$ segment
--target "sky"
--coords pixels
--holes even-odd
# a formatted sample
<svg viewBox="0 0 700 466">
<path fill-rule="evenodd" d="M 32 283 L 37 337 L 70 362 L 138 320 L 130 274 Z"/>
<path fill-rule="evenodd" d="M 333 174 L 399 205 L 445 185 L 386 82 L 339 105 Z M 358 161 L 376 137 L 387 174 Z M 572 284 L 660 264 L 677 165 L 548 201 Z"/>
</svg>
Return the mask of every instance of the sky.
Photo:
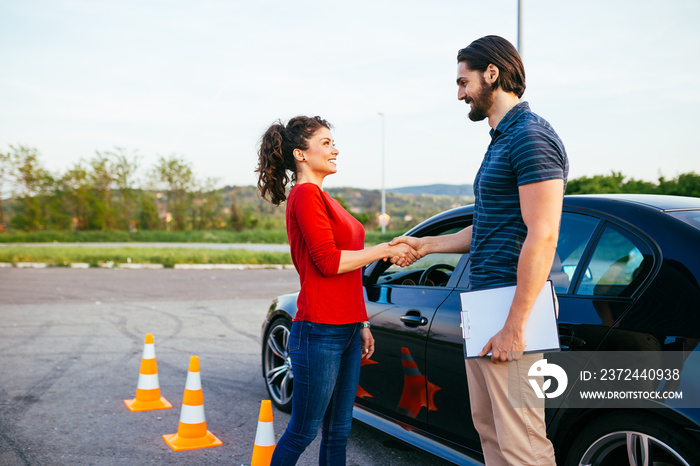
<svg viewBox="0 0 700 466">
<path fill-rule="evenodd" d="M 497 34 L 517 44 L 517 0 L 400 0 L 356 0 L 348 3 L 329 0 L 197 0 L 120 0 L 6 0 L 0 2 L 0 152 L 21 144 L 38 149 L 44 166 L 57 174 L 96 154 L 120 147 L 138 158 L 142 178 L 160 157 L 176 156 L 189 162 L 200 180 L 214 178 L 218 185 L 254 185 L 259 137 L 277 118 L 285 121 L 296 115 L 319 115 L 333 123 L 333 136 L 339 151 L 338 173 L 324 180 L 325 187 L 347 186 L 376 189 L 382 186 L 382 156 L 385 164 L 384 180 L 387 188 L 438 183 L 471 184 L 490 139 L 488 122 L 470 122 L 467 106 L 456 98 L 457 51 L 483 35 Z M 700 170 L 697 108 L 700 103 L 700 3 L 696 0 L 523 0 L 523 55 L 527 78 L 526 100 L 534 111 L 550 122 L 564 142 L 570 161 L 570 178 L 620 172 L 629 177 L 651 181 Z"/>
</svg>

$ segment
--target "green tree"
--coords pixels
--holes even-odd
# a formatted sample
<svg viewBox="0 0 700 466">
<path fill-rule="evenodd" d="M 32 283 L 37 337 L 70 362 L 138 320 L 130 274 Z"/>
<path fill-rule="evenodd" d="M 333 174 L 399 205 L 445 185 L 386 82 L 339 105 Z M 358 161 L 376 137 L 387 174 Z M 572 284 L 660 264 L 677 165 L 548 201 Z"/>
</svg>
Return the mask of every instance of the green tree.
<svg viewBox="0 0 700 466">
<path fill-rule="evenodd" d="M 70 194 L 69 190 L 65 188 L 61 177 L 56 177 L 48 172 L 43 181 L 44 187 L 39 197 L 39 204 L 41 208 L 41 215 L 43 227 L 48 230 L 66 230 L 70 229 L 72 224 L 71 220 L 72 218 L 70 210 L 66 208 Z"/>
<path fill-rule="evenodd" d="M 631 179 L 625 181 L 622 187 L 622 192 L 626 193 L 630 193 L 651 194 L 656 192 L 657 187 L 654 183 L 641 180 Z"/>
<path fill-rule="evenodd" d="M 3 209 L 3 202 L 4 190 L 3 190 L 5 182 L 9 180 L 9 178 L 11 167 L 11 157 L 9 152 L 7 153 L 0 152 L 0 233 L 4 232 L 5 228 L 5 221 Z"/>
<path fill-rule="evenodd" d="M 228 221 L 229 227 L 235 231 L 242 231 L 245 226 L 245 218 L 240 206 L 238 196 L 239 198 L 239 190 L 235 187 L 233 187 L 229 194 L 230 202 L 229 213 L 229 217 Z"/>
<path fill-rule="evenodd" d="M 236 231 L 257 228 L 266 225 L 261 225 L 260 218 L 265 218 L 265 222 L 275 228 L 284 227 L 284 208 L 273 208 L 272 214 L 259 212 L 256 207 L 260 200 L 257 196 L 257 188 L 250 186 L 244 187 L 232 187 L 227 195 L 228 211 L 228 227 Z M 266 207 L 269 205 L 266 201 L 264 207 Z"/>
<path fill-rule="evenodd" d="M 92 194 L 92 187 L 87 169 L 84 166 L 82 162 L 78 162 L 72 167 L 66 171 L 61 180 L 66 192 L 64 208 L 71 219 L 70 226 L 71 229 L 85 230 L 89 228 L 89 223 Z"/>
<path fill-rule="evenodd" d="M 96 156 L 89 162 L 91 170 L 89 173 L 91 183 L 95 192 L 95 196 L 93 199 L 93 214 L 92 221 L 94 226 L 102 230 L 110 230 L 114 228 L 114 214 L 111 199 L 114 180 L 112 172 L 112 166 L 110 158 L 105 154 L 96 151 Z"/>
<path fill-rule="evenodd" d="M 163 223 L 161 220 L 157 206 L 157 200 L 153 194 L 147 191 L 141 191 L 140 199 L 139 203 L 140 207 L 139 212 L 139 225 L 142 230 L 159 230 L 163 228 Z"/>
<path fill-rule="evenodd" d="M 127 154 L 125 148 L 115 147 L 114 152 L 106 152 L 107 155 L 111 157 L 112 163 L 113 180 L 119 192 L 121 203 L 121 228 L 126 229 L 130 229 L 132 223 L 130 206 L 133 201 L 134 195 L 134 187 L 136 180 L 136 175 L 138 168 L 138 155 L 132 155 L 131 159 Z"/>
<path fill-rule="evenodd" d="M 683 196 L 700 197 L 700 175 L 693 172 L 682 174 L 672 180 L 666 180 L 663 176 L 659 178 L 658 192 L 662 194 L 666 194 Z"/>
<path fill-rule="evenodd" d="M 366 227 L 371 224 L 376 220 L 373 215 L 366 211 L 362 212 L 354 212 L 348 204 L 344 197 L 338 194 L 332 197 L 337 200 L 342 207 L 347 211 L 364 226 Z"/>
<path fill-rule="evenodd" d="M 635 193 L 644 194 L 662 194 L 683 196 L 700 197 L 700 176 L 694 172 L 682 174 L 676 178 L 669 180 L 660 175 L 657 183 L 627 178 L 619 172 L 613 172 L 609 175 L 596 175 L 592 177 L 582 177 L 570 180 L 567 185 L 567 194 Z"/>
<path fill-rule="evenodd" d="M 45 199 L 45 190 L 51 178 L 47 170 L 42 167 L 39 158 L 39 152 L 35 149 L 20 145 L 16 146 L 10 145 L 13 177 L 17 196 L 20 200 L 20 204 L 12 220 L 13 227 L 33 231 L 43 228 L 42 215 L 45 209 L 40 202 Z"/>
<path fill-rule="evenodd" d="M 700 197 L 700 175 L 694 172 L 682 174 L 678 177 L 679 194 L 685 196 Z"/>
<path fill-rule="evenodd" d="M 582 177 L 568 181 L 566 190 L 568 194 L 589 194 L 618 193 L 623 192 L 623 188 L 624 176 L 619 172 L 613 172 L 609 175 L 596 175 L 592 177 Z"/>
<path fill-rule="evenodd" d="M 206 178 L 203 182 L 194 182 L 195 190 L 193 194 L 192 209 L 192 224 L 194 229 L 218 229 L 222 227 L 225 222 L 219 214 L 220 206 L 223 196 L 221 190 L 215 188 L 219 179 L 213 178 Z"/>
<path fill-rule="evenodd" d="M 191 196 L 191 192 L 194 178 L 192 168 L 190 163 L 173 155 L 167 159 L 161 156 L 153 170 L 153 176 L 160 188 L 166 192 L 165 202 L 175 230 L 185 230 L 187 226 L 188 200 Z"/>
</svg>

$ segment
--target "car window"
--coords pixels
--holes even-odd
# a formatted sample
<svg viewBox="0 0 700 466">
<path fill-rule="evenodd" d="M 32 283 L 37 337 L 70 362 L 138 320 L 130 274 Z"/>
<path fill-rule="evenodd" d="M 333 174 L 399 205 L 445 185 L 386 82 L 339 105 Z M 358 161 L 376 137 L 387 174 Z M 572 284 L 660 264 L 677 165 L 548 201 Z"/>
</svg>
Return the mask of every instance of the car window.
<svg viewBox="0 0 700 466">
<path fill-rule="evenodd" d="M 630 297 L 648 273 L 652 260 L 651 251 L 643 242 L 631 233 L 611 224 L 607 224 L 594 249 L 590 260 L 580 281 L 576 294 L 590 296 L 619 296 Z"/>
<path fill-rule="evenodd" d="M 687 223 L 697 229 L 700 229 L 700 210 L 682 210 L 678 211 L 669 211 L 668 214 L 681 220 Z"/>
<path fill-rule="evenodd" d="M 456 268 L 463 254 L 447 253 L 430 254 L 420 259 L 410 266 L 402 268 L 395 265 L 390 265 L 381 275 L 377 281 L 377 284 L 388 284 L 410 286 L 446 286 L 452 275 L 452 271 Z M 455 233 L 462 230 L 462 227 L 454 227 L 438 233 L 434 233 L 435 236 L 441 236 Z"/>
<path fill-rule="evenodd" d="M 599 222 L 599 219 L 585 215 L 574 213 L 566 212 L 562 214 L 562 219 L 556 252 L 549 278 L 551 279 L 557 294 L 564 294 L 568 292 L 571 282 L 588 243 Z"/>
</svg>

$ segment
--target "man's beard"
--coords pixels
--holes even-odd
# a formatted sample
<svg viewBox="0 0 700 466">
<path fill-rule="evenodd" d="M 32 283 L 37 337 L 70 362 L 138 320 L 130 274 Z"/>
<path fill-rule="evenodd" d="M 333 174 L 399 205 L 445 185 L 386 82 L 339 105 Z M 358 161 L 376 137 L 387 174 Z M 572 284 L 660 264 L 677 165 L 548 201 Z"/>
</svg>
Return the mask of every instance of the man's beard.
<svg viewBox="0 0 700 466">
<path fill-rule="evenodd" d="M 494 99 L 493 89 L 487 85 L 483 77 L 481 77 L 481 86 L 478 94 L 467 103 L 472 103 L 471 107 L 472 107 L 468 115 L 471 121 L 481 121 L 488 117 L 488 113 L 493 105 Z"/>
</svg>

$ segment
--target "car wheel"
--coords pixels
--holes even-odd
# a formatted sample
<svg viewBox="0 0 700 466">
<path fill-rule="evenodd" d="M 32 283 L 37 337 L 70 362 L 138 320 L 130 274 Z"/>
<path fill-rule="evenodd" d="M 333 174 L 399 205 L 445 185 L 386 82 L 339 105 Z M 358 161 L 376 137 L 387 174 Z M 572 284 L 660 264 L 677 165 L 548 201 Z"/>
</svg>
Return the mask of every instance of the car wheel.
<svg viewBox="0 0 700 466">
<path fill-rule="evenodd" d="M 688 466 L 700 464 L 693 440 L 684 429 L 665 420 L 652 415 L 643 416 L 632 413 L 616 413 L 598 419 L 585 428 L 573 443 L 566 460 L 566 466 L 596 465 L 601 466 L 641 465 L 669 466 Z"/>
<path fill-rule="evenodd" d="M 267 390 L 273 404 L 279 409 L 286 412 L 291 412 L 293 384 L 292 368 L 288 350 L 288 344 L 291 326 L 291 322 L 285 318 L 278 318 L 271 324 L 266 336 L 262 354 L 263 364 L 263 372 Z"/>
</svg>

